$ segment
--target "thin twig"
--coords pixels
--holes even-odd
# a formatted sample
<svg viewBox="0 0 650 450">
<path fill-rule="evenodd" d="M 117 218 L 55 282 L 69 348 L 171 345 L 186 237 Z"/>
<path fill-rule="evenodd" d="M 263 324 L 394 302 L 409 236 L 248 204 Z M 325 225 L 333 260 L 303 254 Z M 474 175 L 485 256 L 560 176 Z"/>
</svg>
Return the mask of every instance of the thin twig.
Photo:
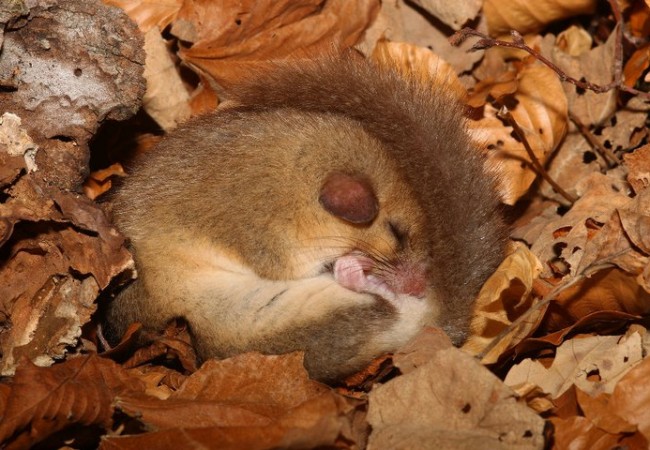
<svg viewBox="0 0 650 450">
<path fill-rule="evenodd" d="M 612 168 L 620 164 L 619 158 L 609 149 L 603 146 L 595 136 L 591 132 L 586 125 L 583 124 L 577 116 L 570 112 L 569 113 L 569 117 L 574 123 L 582 135 L 604 158 L 608 168 Z"/>
<path fill-rule="evenodd" d="M 551 69 L 557 74 L 561 81 L 570 83 L 581 89 L 590 90 L 597 93 L 604 93 L 616 89 L 650 100 L 650 93 L 627 87 L 622 81 L 623 65 L 623 23 L 616 0 L 609 0 L 617 25 L 615 42 L 613 74 L 613 81 L 605 85 L 600 85 L 584 80 L 579 80 L 570 76 L 563 70 L 537 51 L 527 45 L 520 33 L 514 30 L 510 32 L 513 41 L 511 42 L 492 38 L 478 31 L 468 28 L 464 28 L 455 33 L 450 39 L 451 45 L 459 45 L 471 36 L 480 38 L 470 49 L 470 51 L 482 50 L 493 47 L 503 47 L 519 49 L 528 53 Z"/>
<path fill-rule="evenodd" d="M 576 202 L 577 198 L 567 192 L 554 180 L 550 176 L 544 168 L 534 153 L 526 137 L 524 132 L 518 124 L 510 112 L 506 108 L 502 108 L 499 112 L 499 116 L 505 119 L 512 127 L 515 133 L 523 145 L 530 159 L 532 165 L 536 172 L 540 175 L 552 186 L 554 190 L 572 204 Z"/>
</svg>

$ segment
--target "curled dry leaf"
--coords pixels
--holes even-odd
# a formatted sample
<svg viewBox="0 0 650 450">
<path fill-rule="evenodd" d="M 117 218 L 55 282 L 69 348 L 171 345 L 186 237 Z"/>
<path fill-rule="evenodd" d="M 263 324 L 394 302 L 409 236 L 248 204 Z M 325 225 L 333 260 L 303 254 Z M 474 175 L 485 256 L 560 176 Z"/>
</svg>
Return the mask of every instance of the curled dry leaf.
<svg viewBox="0 0 650 450">
<path fill-rule="evenodd" d="M 592 395 L 603 393 L 611 393 L 619 380 L 634 366 L 638 364 L 650 348 L 650 343 L 647 337 L 642 338 L 638 332 L 625 337 L 615 336 L 593 336 L 581 338 L 576 338 L 566 341 L 558 348 L 552 365 L 548 368 L 536 360 L 526 359 L 513 367 L 508 373 L 504 381 L 506 385 L 514 387 L 526 383 L 530 383 L 538 386 L 553 398 L 557 398 L 573 385 Z"/>
<path fill-rule="evenodd" d="M 431 90 L 442 89 L 451 90 L 460 101 L 464 101 L 468 93 L 459 80 L 452 67 L 429 49 L 406 43 L 396 43 L 380 40 L 375 47 L 371 58 L 382 65 L 396 69 L 408 77 L 412 77 L 426 86 L 431 86 Z"/>
<path fill-rule="evenodd" d="M 608 405 L 612 412 L 632 424 L 637 425 L 640 430 L 648 441 L 650 441 L 650 392 L 647 388 L 647 382 L 650 377 L 650 358 L 646 358 L 629 371 L 619 382 L 614 389 L 612 396 Z"/>
<path fill-rule="evenodd" d="M 188 448 L 191 442 L 202 442 L 212 448 L 234 449 L 247 448 L 313 448 L 321 446 L 332 446 L 341 438 L 349 441 L 361 433 L 351 429 L 358 401 L 346 399 L 327 387 L 309 379 L 303 366 L 301 354 L 271 356 L 249 353 L 221 361 L 209 360 L 166 400 L 122 396 L 117 403 L 118 408 L 160 431 L 137 436 L 105 438 L 102 448 L 131 448 L 136 444 L 149 448 Z"/>
<path fill-rule="evenodd" d="M 568 105 L 559 80 L 553 70 L 538 64 L 525 64 L 517 74 L 517 88 L 514 94 L 497 99 L 498 103 L 504 105 L 516 104 L 515 108 L 508 108 L 514 119 L 523 131 L 537 159 L 543 164 L 563 138 L 567 129 L 568 117 Z M 528 156 L 522 143 L 512 136 L 512 127 L 503 123 L 498 117 L 498 110 L 490 104 L 484 106 L 484 118 L 470 121 L 470 131 L 475 142 L 486 150 L 489 165 L 499 174 L 499 188 L 503 201 L 507 204 L 513 204 L 526 193 L 536 177 L 536 173 L 531 169 Z M 509 88 L 503 94 L 512 90 L 512 79 L 508 83 Z"/>
<path fill-rule="evenodd" d="M 512 243 L 509 253 L 495 272 L 484 284 L 478 296 L 470 326 L 471 334 L 462 349 L 474 355 L 482 351 L 502 332 L 510 326 L 519 317 L 533 307 L 540 299 L 535 299 L 533 295 L 533 283 L 543 268 L 535 255 L 530 252 L 526 246 L 520 243 Z M 501 338 L 498 344 L 483 356 L 482 363 L 489 364 L 496 362 L 505 351 L 513 347 L 532 332 L 539 323 L 545 312 L 545 308 L 541 308 L 536 313 L 531 315 L 523 322 Z"/>
<path fill-rule="evenodd" d="M 557 49 L 561 50 L 571 56 L 576 57 L 588 51 L 592 48 L 593 40 L 590 34 L 582 27 L 576 25 L 572 25 L 557 35 L 556 45 Z"/>
<path fill-rule="evenodd" d="M 511 30 L 515 30 L 522 34 L 538 32 L 548 24 L 554 21 L 582 14 L 589 14 L 594 12 L 597 4 L 596 0 L 544 0 L 536 2 L 532 2 L 525 0 L 484 0 L 483 11 L 487 19 L 490 34 L 496 36 L 507 33 Z"/>
<path fill-rule="evenodd" d="M 370 55 L 378 41 L 385 40 L 393 42 L 402 42 L 429 49 L 452 66 L 457 74 L 471 71 L 473 67 L 483 56 L 481 51 L 468 52 L 472 45 L 469 41 L 457 46 L 451 44 L 445 31 L 432 26 L 430 21 L 420 10 L 409 3 L 389 1 L 383 1 L 376 19 L 366 31 L 362 40 L 356 47 L 365 55 Z M 453 6 L 458 8 L 458 2 Z"/>
<path fill-rule="evenodd" d="M 610 35 L 606 42 L 576 56 L 572 56 L 557 47 L 557 43 L 552 35 L 545 36 L 541 46 L 541 52 L 546 55 L 567 74 L 576 79 L 584 78 L 595 84 L 605 85 L 613 81 L 612 69 L 615 64 L 615 41 L 616 34 L 614 30 Z M 616 109 L 617 90 L 613 90 L 603 93 L 596 93 L 592 91 L 579 89 L 572 84 L 566 83 L 562 85 L 569 103 L 569 110 L 585 125 L 599 124 L 611 116 Z"/>
<path fill-rule="evenodd" d="M 209 77 L 219 86 L 238 80 L 241 75 L 250 72 L 260 60 L 280 59 L 292 56 L 299 57 L 314 53 L 348 48 L 357 43 L 379 10 L 379 2 L 375 0 L 365 0 L 352 2 L 341 0 L 298 2 L 288 0 L 276 1 L 249 1 L 227 3 L 186 1 L 172 27 L 172 33 L 180 39 L 193 44 L 188 48 L 182 48 L 178 53 L 182 60 L 201 75 Z"/>
<path fill-rule="evenodd" d="M 612 268 L 599 271 L 590 277 L 581 280 L 558 294 L 540 328 L 548 332 L 561 329 L 566 327 L 570 328 L 577 323 L 593 314 L 600 314 L 599 320 L 609 320 L 622 324 L 631 319 L 639 317 L 650 312 L 650 294 L 639 285 L 636 276 L 617 269 Z M 606 328 L 603 323 L 599 328 L 604 333 Z M 585 327 L 584 322 L 578 329 Z"/>
<path fill-rule="evenodd" d="M 127 175 L 120 163 L 114 163 L 108 167 L 92 172 L 84 183 L 83 190 L 84 194 L 90 199 L 93 200 L 109 190 L 112 186 L 112 179 L 116 177 L 123 177 Z"/>
<path fill-rule="evenodd" d="M 423 8 L 437 18 L 455 30 L 459 30 L 464 24 L 470 20 L 475 18 L 480 10 L 483 2 L 482 0 L 468 0 L 461 2 L 450 2 L 443 0 L 414 0 L 415 3 Z"/>
<path fill-rule="evenodd" d="M 0 347 L 2 351 L 1 374 L 11 375 L 19 358 L 24 355 L 39 365 L 46 365 L 65 354 L 67 347 L 75 344 L 81 333 L 81 326 L 88 322 L 96 307 L 94 301 L 100 290 L 106 288 L 113 277 L 132 275 L 133 260 L 124 247 L 124 240 L 107 220 L 100 209 L 84 197 L 58 191 L 55 187 L 45 186 L 26 175 L 13 185 L 5 202 L 0 205 L 0 216 L 9 227 L 3 249 L 7 259 L 0 271 L 0 313 L 13 325 L 0 331 Z"/>
<path fill-rule="evenodd" d="M 146 33 L 155 28 L 159 30 L 164 30 L 174 19 L 183 4 L 183 0 L 103 0 L 105 4 L 118 7 L 124 10 L 127 14 L 138 26 L 142 33 Z"/>
<path fill-rule="evenodd" d="M 636 194 L 650 187 L 650 144 L 646 144 L 633 152 L 624 155 L 624 160 L 629 171 L 627 176 L 627 180 L 630 184 Z"/>
<path fill-rule="evenodd" d="M 106 430 L 110 429 L 114 412 L 112 404 L 115 397 L 130 393 L 135 394 L 144 390 L 144 385 L 138 380 L 129 376 L 120 366 L 106 359 L 92 355 L 73 359 L 49 368 L 40 368 L 23 359 L 10 385 L 5 406 L 0 412 L 0 441 L 8 448 L 27 448 L 45 439 L 56 432 L 75 425 L 86 426 L 94 425 Z"/>
<path fill-rule="evenodd" d="M 152 29 L 145 34 L 144 48 L 146 52 L 146 59 L 144 75 L 148 85 L 143 100 L 143 106 L 145 110 L 158 124 L 165 131 L 171 130 L 190 117 L 189 95 L 184 85 L 179 72 L 172 58 L 166 43 L 157 27 Z"/>
<path fill-rule="evenodd" d="M 500 380 L 470 356 L 455 348 L 448 348 L 436 352 L 429 361 L 406 374 L 391 380 L 373 390 L 369 397 L 368 421 L 372 427 L 368 449 L 389 449 L 440 448 L 473 449 L 544 448 L 543 432 L 544 421 L 524 404 L 518 403 L 512 391 L 502 384 Z"/>
</svg>

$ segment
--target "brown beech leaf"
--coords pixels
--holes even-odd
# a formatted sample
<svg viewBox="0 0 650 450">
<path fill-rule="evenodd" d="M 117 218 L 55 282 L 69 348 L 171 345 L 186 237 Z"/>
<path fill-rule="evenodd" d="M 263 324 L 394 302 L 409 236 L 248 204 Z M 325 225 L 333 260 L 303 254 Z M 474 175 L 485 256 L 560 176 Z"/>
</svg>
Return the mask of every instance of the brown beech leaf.
<svg viewBox="0 0 650 450">
<path fill-rule="evenodd" d="M 129 448 L 133 445 L 156 446 L 166 441 L 162 448 L 189 448 L 191 441 L 211 442 L 210 446 L 218 448 L 280 448 L 331 446 L 340 438 L 352 439 L 352 421 L 358 401 L 346 399 L 327 387 L 309 379 L 303 366 L 301 353 L 271 357 L 250 353 L 220 361 L 210 360 L 186 380 L 182 386 L 166 400 L 122 396 L 116 404 L 120 409 L 160 431 L 139 436 L 106 438 L 102 448 Z"/>
<path fill-rule="evenodd" d="M 543 164 L 563 138 L 567 129 L 568 113 L 566 97 L 563 93 L 561 84 L 554 72 L 546 67 L 536 64 L 526 64 L 517 74 L 517 90 L 512 96 L 517 106 L 509 109 L 514 119 L 523 131 L 537 159 Z M 505 204 L 514 204 L 521 196 L 525 194 L 536 177 L 536 173 L 530 168 L 528 156 L 523 145 L 512 136 L 512 127 L 503 123 L 497 116 L 498 111 L 490 104 L 485 104 L 484 117 L 479 120 L 470 121 L 470 128 L 474 141 L 486 150 L 489 165 L 499 174 L 499 191 Z M 502 99 L 503 104 L 510 103 Z"/>
<path fill-rule="evenodd" d="M 11 321 L 12 326 L 0 331 L 1 371 L 3 375 L 11 375 L 19 358 L 24 355 L 39 365 L 46 365 L 63 356 L 68 346 L 74 346 L 81 333 L 81 326 L 88 322 L 96 307 L 94 301 L 100 290 L 105 289 L 113 278 L 131 276 L 133 272 L 133 259 L 124 247 L 124 239 L 107 220 L 102 211 L 85 197 L 62 192 L 52 186 L 45 186 L 33 180 L 31 174 L 22 177 L 12 188 L 6 201 L 0 205 L 0 214 L 14 231 L 2 248 L 7 259 L 0 269 L 0 313 Z"/>
<path fill-rule="evenodd" d="M 368 419 L 372 429 L 367 449 L 390 449 L 439 448 L 472 449 L 544 448 L 543 430 L 545 422 L 525 405 L 517 402 L 512 391 L 470 356 L 455 348 L 448 348 L 439 351 L 425 364 L 376 388 L 370 393 Z"/>
<path fill-rule="evenodd" d="M 487 18 L 489 30 L 492 35 L 504 34 L 512 30 L 516 30 L 523 34 L 540 31 L 546 25 L 554 21 L 582 14 L 589 14 L 595 10 L 597 2 L 593 0 L 543 0 L 539 2 L 531 2 L 524 0 L 485 0 L 483 6 L 484 13 Z"/>
<path fill-rule="evenodd" d="M 482 0 L 470 0 L 454 3 L 443 0 L 415 0 L 413 1 L 437 18 L 455 30 L 459 30 L 466 22 L 476 17 L 482 5 Z"/>
<path fill-rule="evenodd" d="M 650 44 L 648 44 L 636 50 L 625 64 L 623 72 L 625 86 L 633 87 L 645 72 L 650 65 Z"/>
<path fill-rule="evenodd" d="M 647 338 L 642 338 L 638 332 L 625 337 L 617 336 L 593 336 L 568 340 L 558 347 L 555 358 L 551 366 L 547 368 L 538 361 L 529 358 L 512 367 L 505 379 L 506 386 L 515 386 L 525 383 L 531 383 L 538 386 L 553 398 L 558 397 L 573 385 L 592 395 L 603 393 L 611 393 L 619 380 L 626 374 L 629 369 L 639 363 L 650 346 Z"/>
<path fill-rule="evenodd" d="M 49 368 L 40 368 L 23 359 L 10 385 L 5 408 L 0 413 L 0 441 L 9 448 L 26 448 L 43 440 L 55 432 L 74 425 L 90 426 L 95 425 L 108 430 L 112 424 L 113 408 L 112 402 L 116 396 L 144 391 L 144 385 L 139 381 L 131 377 L 119 366 L 109 360 L 92 355 L 72 359 Z"/>
<path fill-rule="evenodd" d="M 636 449 L 647 448 L 648 442 L 640 433 L 628 434 L 612 434 L 600 428 L 589 419 L 581 416 L 576 416 L 565 419 L 561 419 L 553 417 L 550 420 L 555 428 L 554 437 L 555 448 L 578 450 L 610 450 L 614 448 L 623 448 Z"/>
<path fill-rule="evenodd" d="M 630 423 L 636 425 L 648 441 L 650 441 L 650 390 L 647 389 L 647 381 L 650 376 L 650 358 L 645 358 L 642 362 L 638 364 L 627 373 L 619 382 L 614 389 L 612 396 L 609 403 L 609 407 L 613 413 Z"/>
<path fill-rule="evenodd" d="M 188 48 L 182 48 L 178 53 L 183 61 L 202 75 L 208 76 L 219 85 L 237 80 L 243 74 L 247 73 L 261 60 L 278 59 L 330 51 L 334 48 L 345 49 L 357 43 L 378 12 L 380 3 L 375 0 L 366 0 L 351 2 L 343 0 L 313 0 L 302 2 L 288 1 L 250 1 L 231 3 L 188 1 L 184 3 L 172 27 L 172 34 L 193 44 Z"/>
<path fill-rule="evenodd" d="M 427 327 L 397 351 L 393 357 L 395 366 L 404 374 L 409 373 L 424 365 L 434 358 L 439 351 L 449 348 L 453 346 L 450 339 L 442 330 L 435 328 Z"/>
<path fill-rule="evenodd" d="M 586 79 L 593 83 L 605 85 L 612 81 L 613 77 L 615 36 L 617 32 L 612 32 L 606 42 L 576 56 L 571 55 L 559 49 L 552 35 L 545 36 L 540 51 L 547 56 L 567 74 L 577 79 Z M 615 89 L 604 93 L 596 93 L 590 90 L 584 91 L 569 83 L 564 83 L 563 86 L 571 112 L 585 125 L 600 124 L 616 110 L 616 102 L 617 94 Z"/>
<path fill-rule="evenodd" d="M 140 30 L 144 33 L 146 33 L 155 28 L 163 30 L 172 22 L 183 4 L 183 0 L 103 0 L 105 4 L 111 5 L 123 9 L 134 22 L 136 22 Z"/>
<path fill-rule="evenodd" d="M 513 236 L 519 238 L 532 245 L 531 250 L 543 264 L 542 278 L 550 278 L 556 275 L 577 275 L 589 241 L 598 235 L 599 227 L 608 222 L 616 208 L 626 207 L 632 200 L 625 192 L 627 188 L 624 183 L 615 176 L 609 176 L 594 172 L 575 186 L 575 190 L 581 197 L 565 215 L 558 214 L 556 206 L 551 206 L 545 214 L 534 219 L 528 224 L 514 231 Z M 590 256 L 591 263 L 596 261 Z"/>
<path fill-rule="evenodd" d="M 650 186 L 650 144 L 646 144 L 633 152 L 624 155 L 624 161 L 629 171 L 627 177 L 627 181 L 629 182 L 636 194 L 638 194 L 642 191 Z"/>
<path fill-rule="evenodd" d="M 535 305 L 536 301 L 533 295 L 533 284 L 542 269 L 541 263 L 530 251 L 526 246 L 520 243 L 512 243 L 509 253 L 495 272 L 484 284 L 476 301 L 474 312 L 470 326 L 471 334 L 462 349 L 476 355 L 488 346 L 494 338 L 511 325 L 519 317 Z M 543 316 L 546 309 L 542 308 L 532 315 L 523 323 L 514 329 L 507 335 L 487 354 L 482 358 L 482 363 L 489 364 L 496 362 L 503 353 L 517 344 L 534 330 Z"/>
<path fill-rule="evenodd" d="M 97 197 L 106 192 L 112 187 L 112 179 L 115 177 L 123 177 L 127 175 L 120 163 L 114 163 L 108 167 L 92 172 L 84 183 L 83 191 L 86 196 L 92 200 L 96 199 Z"/>
<path fill-rule="evenodd" d="M 606 269 L 600 271 L 588 278 L 584 279 L 558 294 L 540 328 L 547 331 L 552 331 L 569 327 L 581 319 L 597 313 L 601 315 L 601 319 L 610 319 L 622 323 L 633 318 L 637 318 L 650 312 L 650 294 L 639 284 L 636 276 L 617 269 Z M 605 331 L 604 324 L 599 330 Z M 624 315 L 616 315 L 620 312 Z"/>
<path fill-rule="evenodd" d="M 428 48 L 452 66 L 457 74 L 469 72 L 473 67 L 484 55 L 481 51 L 467 52 L 473 43 L 469 41 L 465 42 L 459 46 L 452 45 L 449 41 L 449 32 L 444 27 L 432 23 L 427 13 L 415 5 L 398 1 L 383 1 L 381 5 L 381 9 L 373 23 L 366 31 L 362 40 L 356 47 L 366 55 L 371 55 L 377 42 L 384 40 L 399 43 L 406 43 L 420 47 Z M 480 22 L 477 26 L 479 30 L 486 31 Z M 459 4 L 454 4 L 455 8 Z"/>
<path fill-rule="evenodd" d="M 636 431 L 636 427 L 623 419 L 613 412 L 609 405 L 609 400 L 610 396 L 607 394 L 600 394 L 596 396 L 592 396 L 576 388 L 577 401 L 585 417 L 589 418 L 597 427 L 611 434 L 632 433 Z"/>
</svg>

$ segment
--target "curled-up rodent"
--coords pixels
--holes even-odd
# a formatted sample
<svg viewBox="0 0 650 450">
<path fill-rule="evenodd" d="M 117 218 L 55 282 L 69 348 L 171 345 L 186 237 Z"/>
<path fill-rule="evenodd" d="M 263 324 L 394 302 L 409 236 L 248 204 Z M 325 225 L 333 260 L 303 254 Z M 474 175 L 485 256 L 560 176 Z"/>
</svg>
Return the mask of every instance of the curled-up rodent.
<svg viewBox="0 0 650 450">
<path fill-rule="evenodd" d="M 247 350 L 275 354 L 304 349 L 306 368 L 314 378 L 331 381 L 358 370 L 379 354 L 396 350 L 427 324 L 442 327 L 458 344 L 466 334 L 472 302 L 481 285 L 502 259 L 505 232 L 491 178 L 484 173 L 482 158 L 466 136 L 460 104 L 442 87 L 424 86 L 360 58 L 344 57 L 280 64 L 233 89 L 229 107 L 196 119 L 171 133 L 134 165 L 131 176 L 113 200 L 117 224 L 131 241 L 140 277 L 111 303 L 108 316 L 109 326 L 117 336 L 132 320 L 151 328 L 163 328 L 168 321 L 179 316 L 188 321 L 201 357 L 227 357 Z"/>
</svg>

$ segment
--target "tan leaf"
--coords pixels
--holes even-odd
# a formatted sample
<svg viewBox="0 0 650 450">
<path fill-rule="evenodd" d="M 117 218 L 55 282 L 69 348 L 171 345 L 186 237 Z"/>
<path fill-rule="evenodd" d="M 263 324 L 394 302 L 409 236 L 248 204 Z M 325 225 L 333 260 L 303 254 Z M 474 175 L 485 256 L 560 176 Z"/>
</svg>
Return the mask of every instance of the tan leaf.
<svg viewBox="0 0 650 450">
<path fill-rule="evenodd" d="M 387 40 L 393 42 L 403 42 L 430 49 L 437 55 L 442 58 L 452 66 L 457 74 L 471 71 L 473 67 L 483 56 L 482 51 L 468 52 L 473 42 L 466 42 L 458 46 L 451 45 L 448 39 L 450 33 L 432 25 L 427 14 L 414 5 L 400 1 L 383 1 L 376 19 L 366 31 L 363 38 L 356 47 L 365 55 L 371 55 L 377 42 Z M 477 30 L 486 31 L 482 19 L 477 25 Z"/>
<path fill-rule="evenodd" d="M 543 164 L 563 138 L 567 128 L 568 112 L 566 99 L 563 94 L 561 84 L 552 70 L 538 64 L 527 64 L 517 74 L 517 90 L 513 97 L 516 106 L 510 109 L 513 118 L 524 132 L 535 156 Z M 529 158 L 522 144 L 512 136 L 512 127 L 504 125 L 497 115 L 497 110 L 489 104 L 485 106 L 484 119 L 469 122 L 473 139 L 486 150 L 488 162 L 499 175 L 499 188 L 503 201 L 508 204 L 513 204 L 526 193 L 536 176 L 527 163 Z"/>
<path fill-rule="evenodd" d="M 613 80 L 612 71 L 614 66 L 615 32 L 612 32 L 606 42 L 574 57 L 558 48 L 556 43 L 551 35 L 546 36 L 541 47 L 541 52 L 546 55 L 567 74 L 578 80 L 583 78 L 595 84 L 606 85 Z M 571 112 L 576 116 L 586 125 L 599 124 L 611 116 L 616 109 L 616 90 L 611 90 L 605 93 L 596 93 L 592 91 L 580 89 L 569 83 L 564 83 L 563 86 Z"/>
<path fill-rule="evenodd" d="M 373 390 L 369 397 L 368 421 L 372 427 L 368 449 L 409 449 L 442 448 L 469 449 L 544 448 L 544 439 L 542 433 L 544 421 L 524 405 L 517 402 L 512 391 L 470 356 L 453 347 L 438 352 L 430 361 L 405 375 L 393 379 Z"/>
<path fill-rule="evenodd" d="M 579 268 L 585 268 L 581 263 L 588 244 L 603 224 L 607 224 L 616 208 L 626 207 L 632 200 L 625 194 L 626 186 L 614 176 L 610 177 L 599 173 L 593 173 L 575 186 L 576 193 L 581 196 L 565 215 L 558 214 L 556 206 L 549 207 L 547 212 L 514 232 L 513 237 L 520 238 L 532 245 L 531 250 L 543 264 L 542 278 L 550 278 L 554 276 L 570 274 L 576 277 Z M 564 269 L 554 268 L 554 264 L 561 264 Z M 590 262 L 594 262 L 596 258 L 589 256 Z"/>
<path fill-rule="evenodd" d="M 520 316 L 535 305 L 536 301 L 532 295 L 533 283 L 543 268 L 538 259 L 522 243 L 512 243 L 510 252 L 493 275 L 486 281 L 481 290 L 476 301 L 474 312 L 470 326 L 471 335 L 462 348 L 471 354 L 476 355 L 485 349 L 502 331 L 506 329 Z M 516 345 L 534 329 L 543 315 L 546 309 L 540 309 L 519 326 L 514 329 L 500 340 L 499 344 L 483 357 L 482 363 L 489 364 L 496 362 L 500 356 L 508 349 Z"/>
<path fill-rule="evenodd" d="M 633 152 L 624 155 L 624 160 L 629 172 L 627 176 L 627 180 L 634 190 L 636 194 L 638 194 L 645 189 L 650 186 L 650 144 L 646 144 Z"/>
<path fill-rule="evenodd" d="M 179 72 L 171 56 L 166 43 L 160 34 L 159 28 L 153 28 L 145 34 L 145 42 L 144 47 L 146 54 L 144 76 L 147 81 L 147 89 L 143 98 L 143 106 L 145 110 L 158 124 L 165 131 L 171 130 L 190 117 L 189 95 L 184 85 Z"/>
<path fill-rule="evenodd" d="M 527 359 L 512 367 L 505 378 L 505 384 L 509 386 L 516 386 L 525 383 L 531 383 L 536 385 L 554 398 L 558 397 L 573 385 L 592 395 L 603 393 L 611 393 L 619 380 L 634 366 L 640 362 L 645 352 L 650 348 L 647 339 L 643 341 L 638 332 L 626 337 L 614 336 L 594 336 L 582 338 L 575 338 L 564 342 L 557 350 L 556 355 L 551 367 L 547 368 L 539 362 L 532 359 Z M 596 378 L 593 382 L 589 377 Z"/>
<path fill-rule="evenodd" d="M 487 18 L 489 30 L 492 35 L 498 35 L 507 33 L 511 30 L 516 30 L 522 34 L 539 31 L 546 25 L 554 21 L 582 14 L 590 14 L 595 10 L 597 2 L 593 0 L 545 0 L 534 2 L 523 0 L 484 0 L 483 11 Z"/>
<path fill-rule="evenodd" d="M 414 2 L 443 22 L 455 30 L 459 30 L 465 23 L 474 18 L 475 18 L 481 8 L 483 0 L 469 0 L 461 2 L 450 2 L 443 0 L 414 0 Z"/>
<path fill-rule="evenodd" d="M 591 35 L 583 28 L 575 25 L 572 25 L 557 35 L 556 47 L 571 56 L 575 57 L 579 56 L 583 53 L 587 52 L 592 48 L 593 40 Z"/>
<path fill-rule="evenodd" d="M 171 23 L 183 4 L 183 0 L 102 0 L 106 4 L 118 7 L 124 10 L 132 20 L 137 23 L 139 28 L 144 34 L 155 28 L 163 30 Z"/>
</svg>

